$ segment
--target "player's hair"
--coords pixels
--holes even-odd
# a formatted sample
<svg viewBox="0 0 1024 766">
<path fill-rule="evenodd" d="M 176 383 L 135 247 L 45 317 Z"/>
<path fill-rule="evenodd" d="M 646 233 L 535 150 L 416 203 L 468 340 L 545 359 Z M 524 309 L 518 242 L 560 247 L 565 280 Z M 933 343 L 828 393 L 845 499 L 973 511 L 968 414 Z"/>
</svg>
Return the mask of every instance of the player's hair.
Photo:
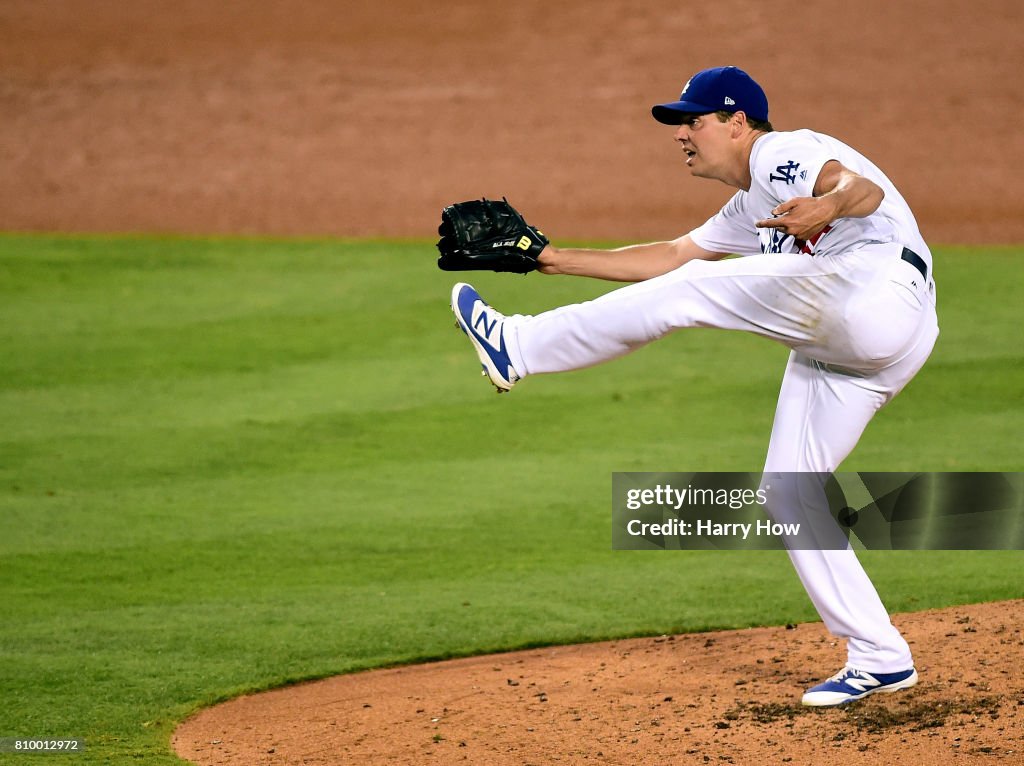
<svg viewBox="0 0 1024 766">
<path fill-rule="evenodd" d="M 773 132 L 774 128 L 769 121 L 765 120 L 764 121 L 755 119 L 747 115 L 747 122 L 750 127 L 761 132 Z M 726 122 L 733 116 L 733 112 L 721 110 L 714 113 L 721 122 Z"/>
</svg>

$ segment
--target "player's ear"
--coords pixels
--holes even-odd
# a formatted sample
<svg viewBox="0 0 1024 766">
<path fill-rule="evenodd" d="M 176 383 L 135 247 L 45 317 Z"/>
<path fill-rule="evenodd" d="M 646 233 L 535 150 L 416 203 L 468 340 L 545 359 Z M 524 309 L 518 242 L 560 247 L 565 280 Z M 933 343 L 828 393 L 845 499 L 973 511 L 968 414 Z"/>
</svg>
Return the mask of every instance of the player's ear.
<svg viewBox="0 0 1024 766">
<path fill-rule="evenodd" d="M 742 111 L 738 111 L 733 113 L 732 117 L 730 119 L 731 129 L 732 136 L 735 138 L 741 135 L 744 131 L 748 124 L 747 115 Z"/>
</svg>

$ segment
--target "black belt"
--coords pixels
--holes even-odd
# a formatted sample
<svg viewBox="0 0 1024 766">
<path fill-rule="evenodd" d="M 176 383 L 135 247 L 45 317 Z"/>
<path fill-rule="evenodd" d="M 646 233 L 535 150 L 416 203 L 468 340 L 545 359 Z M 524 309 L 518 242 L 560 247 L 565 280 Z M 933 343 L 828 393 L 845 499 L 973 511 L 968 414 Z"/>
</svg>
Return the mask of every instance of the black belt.
<svg viewBox="0 0 1024 766">
<path fill-rule="evenodd" d="M 902 253 L 901 258 L 915 267 L 927 281 L 927 265 L 923 259 L 913 251 L 908 248 L 904 247 Z"/>
</svg>

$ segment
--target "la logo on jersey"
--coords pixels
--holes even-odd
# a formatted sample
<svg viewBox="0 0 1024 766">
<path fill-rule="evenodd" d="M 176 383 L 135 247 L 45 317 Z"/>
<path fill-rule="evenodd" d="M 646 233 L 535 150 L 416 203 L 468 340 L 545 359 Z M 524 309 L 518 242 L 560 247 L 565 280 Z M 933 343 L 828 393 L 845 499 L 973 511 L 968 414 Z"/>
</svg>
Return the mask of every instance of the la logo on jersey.
<svg viewBox="0 0 1024 766">
<path fill-rule="evenodd" d="M 776 170 L 769 175 L 769 182 L 780 181 L 784 181 L 787 185 L 795 183 L 798 176 L 797 171 L 800 165 L 796 162 L 791 160 L 784 164 L 777 166 Z M 800 174 L 800 178 L 806 178 L 806 170 Z"/>
</svg>

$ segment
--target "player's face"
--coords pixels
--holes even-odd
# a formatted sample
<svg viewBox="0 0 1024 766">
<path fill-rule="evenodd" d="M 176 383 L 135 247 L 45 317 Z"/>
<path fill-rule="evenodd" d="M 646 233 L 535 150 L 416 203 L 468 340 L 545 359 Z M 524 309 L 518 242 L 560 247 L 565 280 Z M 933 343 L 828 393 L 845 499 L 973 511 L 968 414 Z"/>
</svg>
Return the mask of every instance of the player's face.
<svg viewBox="0 0 1024 766">
<path fill-rule="evenodd" d="M 686 157 L 686 164 L 690 169 L 693 176 L 721 179 L 723 171 L 731 167 L 731 128 L 729 122 L 722 123 L 714 113 L 688 117 L 675 133 L 675 137 Z"/>
</svg>

